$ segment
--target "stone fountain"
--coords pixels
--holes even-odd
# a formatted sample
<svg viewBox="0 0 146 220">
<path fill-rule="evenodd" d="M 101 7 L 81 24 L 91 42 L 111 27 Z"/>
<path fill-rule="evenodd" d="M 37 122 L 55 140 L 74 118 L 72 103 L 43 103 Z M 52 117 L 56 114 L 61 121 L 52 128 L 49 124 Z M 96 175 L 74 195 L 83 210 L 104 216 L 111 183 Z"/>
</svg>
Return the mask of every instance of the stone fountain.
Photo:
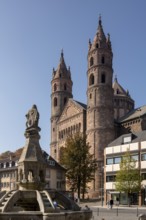
<svg viewBox="0 0 146 220">
<path fill-rule="evenodd" d="M 43 155 L 39 142 L 40 137 L 39 132 L 41 129 L 38 127 L 39 115 L 36 105 L 33 105 L 26 115 L 27 120 L 26 124 L 26 128 L 25 132 L 26 142 L 19 160 L 18 163 L 18 190 L 13 190 L 8 192 L 4 194 L 0 200 L 0 220 L 63 220 L 88 220 L 92 218 L 92 214 L 91 210 L 83 210 L 72 200 L 62 193 L 55 190 L 45 190 L 45 183 L 46 161 Z M 55 205 L 54 201 L 56 200 L 57 206 Z"/>
</svg>

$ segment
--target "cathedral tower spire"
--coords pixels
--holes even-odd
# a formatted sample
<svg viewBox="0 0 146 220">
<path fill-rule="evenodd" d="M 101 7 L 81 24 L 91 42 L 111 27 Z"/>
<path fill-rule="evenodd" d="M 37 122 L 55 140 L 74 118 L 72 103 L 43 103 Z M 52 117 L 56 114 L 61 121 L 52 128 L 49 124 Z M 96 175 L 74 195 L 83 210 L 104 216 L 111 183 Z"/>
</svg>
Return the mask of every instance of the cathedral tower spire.
<svg viewBox="0 0 146 220">
<path fill-rule="evenodd" d="M 99 19 L 97 32 L 92 43 L 90 41 L 90 46 L 88 52 L 88 65 L 87 76 L 88 80 L 87 93 L 87 137 L 88 141 L 92 148 L 92 152 L 97 160 L 98 164 L 98 170 L 95 175 L 95 180 L 93 184 L 93 192 L 99 194 L 99 189 L 102 188 L 101 183 L 101 174 L 103 165 L 104 157 L 104 149 L 114 138 L 114 117 L 113 98 L 112 79 L 113 75 L 112 60 L 113 56 L 109 34 L 106 38 L 104 33 L 102 25 L 101 17 L 100 15 Z"/>
<path fill-rule="evenodd" d="M 51 85 L 52 89 L 51 98 L 51 147 L 51 154 L 56 160 L 57 158 L 57 145 L 56 147 L 57 141 L 57 123 L 58 119 L 60 116 L 68 99 L 73 97 L 72 92 L 72 84 L 70 68 L 67 68 L 65 63 L 63 49 L 61 52 L 60 61 L 56 70 L 54 68 L 53 71 Z"/>
</svg>

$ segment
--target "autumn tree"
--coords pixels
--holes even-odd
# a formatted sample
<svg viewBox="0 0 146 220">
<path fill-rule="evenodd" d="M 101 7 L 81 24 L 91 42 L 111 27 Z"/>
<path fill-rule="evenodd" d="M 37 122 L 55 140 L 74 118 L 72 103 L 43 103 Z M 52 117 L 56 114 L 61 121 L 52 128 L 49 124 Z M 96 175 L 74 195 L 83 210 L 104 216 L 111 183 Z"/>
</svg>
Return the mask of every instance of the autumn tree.
<svg viewBox="0 0 146 220">
<path fill-rule="evenodd" d="M 120 165 L 120 169 L 117 173 L 116 176 L 116 180 L 115 187 L 117 191 L 126 193 L 128 197 L 128 200 L 130 206 L 130 198 L 132 194 L 133 193 L 137 192 L 138 194 L 141 189 L 141 178 L 140 173 L 138 168 L 136 168 L 136 160 L 134 160 L 130 154 L 129 150 L 127 150 L 127 151 L 123 157 L 122 158 Z"/>
<path fill-rule="evenodd" d="M 66 176 L 67 178 L 67 182 L 71 189 L 78 192 L 78 198 L 80 198 L 80 194 L 82 193 L 82 197 L 83 199 L 85 194 L 87 191 L 89 181 L 90 183 L 94 178 L 94 174 L 96 167 L 96 160 L 94 159 L 94 155 L 90 153 L 90 148 L 91 148 L 87 142 L 87 136 L 81 133 L 77 133 L 73 135 L 68 137 L 66 141 L 66 145 L 64 149 L 62 149 L 61 163 L 67 170 Z"/>
</svg>

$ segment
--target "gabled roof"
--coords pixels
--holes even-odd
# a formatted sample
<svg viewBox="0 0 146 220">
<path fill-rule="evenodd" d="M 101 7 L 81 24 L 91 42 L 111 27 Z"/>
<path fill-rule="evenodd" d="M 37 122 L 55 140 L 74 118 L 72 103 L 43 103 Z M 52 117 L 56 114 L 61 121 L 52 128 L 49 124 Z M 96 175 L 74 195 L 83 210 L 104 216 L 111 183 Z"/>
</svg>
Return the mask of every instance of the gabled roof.
<svg viewBox="0 0 146 220">
<path fill-rule="evenodd" d="M 84 109 L 86 112 L 87 105 L 84 104 L 80 102 L 76 101 L 71 98 L 69 98 L 60 116 L 58 120 L 58 123 L 69 118 L 74 116 L 82 112 L 83 112 Z"/>
<path fill-rule="evenodd" d="M 126 90 L 118 83 L 117 77 L 116 75 L 112 86 L 114 91 L 114 95 L 119 96 L 127 96 L 125 97 L 129 96 L 129 92 L 128 91 L 124 91 Z"/>
<path fill-rule="evenodd" d="M 125 122 L 131 120 L 135 118 L 138 118 L 146 114 L 146 105 L 135 109 L 131 111 L 121 118 L 119 120 L 120 123 Z"/>
<path fill-rule="evenodd" d="M 87 105 L 78 101 L 74 100 L 72 101 L 86 110 L 87 109 Z"/>
<path fill-rule="evenodd" d="M 67 170 L 62 166 L 51 156 L 45 151 L 42 151 L 45 158 L 47 162 L 47 165 L 52 168 L 56 168 L 56 167 L 63 170 Z"/>
</svg>

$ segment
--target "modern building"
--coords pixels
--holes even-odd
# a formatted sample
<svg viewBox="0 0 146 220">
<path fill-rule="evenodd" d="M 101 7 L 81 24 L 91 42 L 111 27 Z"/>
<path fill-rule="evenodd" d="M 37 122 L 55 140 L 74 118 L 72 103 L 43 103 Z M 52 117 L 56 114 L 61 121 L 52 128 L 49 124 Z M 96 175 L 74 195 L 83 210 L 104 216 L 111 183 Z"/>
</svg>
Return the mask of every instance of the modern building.
<svg viewBox="0 0 146 220">
<path fill-rule="evenodd" d="M 15 153 L 10 152 L 0 157 L 0 192 L 3 191 L 7 191 L 19 189 L 17 184 L 18 180 L 18 162 L 23 148 L 21 148 L 14 152 Z M 61 191 L 65 191 L 65 174 L 66 170 L 59 164 L 49 155 L 45 152 L 43 150 L 43 154 L 47 162 L 46 174 L 45 176 L 46 184 L 46 188 L 49 189 L 55 189 Z"/>
<path fill-rule="evenodd" d="M 92 43 L 89 39 L 87 58 L 87 73 L 85 73 L 87 78 L 87 103 L 82 103 L 73 99 L 72 87 L 73 83 L 71 77 L 71 73 L 70 68 L 67 68 L 65 63 L 63 51 L 61 54 L 60 61 L 56 70 L 54 68 L 53 71 L 51 85 L 51 139 L 50 148 L 51 156 L 59 162 L 63 148 L 65 147 L 65 143 L 67 136 L 76 132 L 79 131 L 87 134 L 87 139 L 91 147 L 91 153 L 94 154 L 98 164 L 98 169 L 95 174 L 95 180 L 91 183 L 89 197 L 98 197 L 102 187 L 101 183 L 103 179 L 102 170 L 104 163 L 104 149 L 114 140 L 119 136 L 131 132 L 138 132 L 146 129 L 146 107 L 134 109 L 135 102 L 130 96 L 129 91 L 123 88 L 118 81 L 117 76 L 115 76 L 113 81 L 113 54 L 110 35 L 105 36 L 102 24 L 101 17 L 99 17 L 98 28 Z"/>
<path fill-rule="evenodd" d="M 120 165 L 121 159 L 127 151 L 128 150 L 130 154 L 131 157 L 135 160 L 136 160 L 136 168 L 138 168 L 140 173 L 142 177 L 142 189 L 141 194 L 137 193 L 133 193 L 131 200 L 132 203 L 138 205 L 145 205 L 146 191 L 146 130 L 144 130 L 144 131 L 126 134 L 122 135 L 109 144 L 107 148 L 105 148 L 105 166 L 104 173 L 105 177 L 104 188 L 104 194 L 105 202 L 111 198 L 112 197 L 116 202 L 116 198 L 119 198 L 120 204 L 128 204 L 128 199 L 126 194 L 116 191 L 115 186 L 115 180 L 116 174 L 120 169 Z"/>
</svg>

